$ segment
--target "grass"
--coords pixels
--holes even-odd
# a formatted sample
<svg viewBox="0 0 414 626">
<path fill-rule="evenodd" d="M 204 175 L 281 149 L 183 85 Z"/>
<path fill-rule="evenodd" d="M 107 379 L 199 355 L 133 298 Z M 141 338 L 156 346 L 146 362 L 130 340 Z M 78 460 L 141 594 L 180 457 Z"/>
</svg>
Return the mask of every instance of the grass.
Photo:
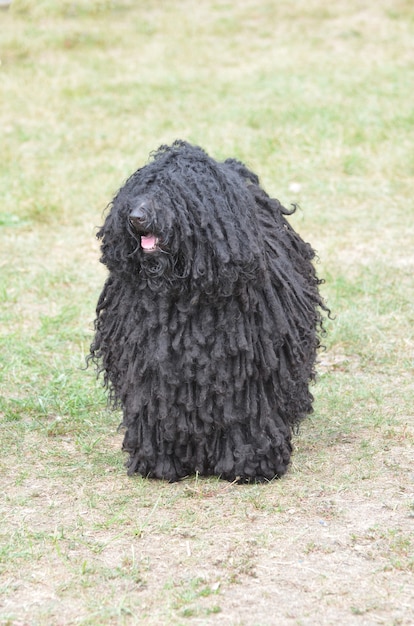
<svg viewBox="0 0 414 626">
<path fill-rule="evenodd" d="M 409 0 L 383 0 L 362 5 L 355 0 L 276 2 L 207 0 L 158 2 L 13 0 L 11 8 L 0 12 L 0 121 L 2 129 L 0 183 L 0 376 L 1 458 L 0 625 L 197 624 L 256 625 L 297 624 L 412 623 L 413 519 L 412 456 L 413 434 L 413 223 L 412 78 L 414 15 Z M 285 204 L 300 204 L 291 224 L 319 251 L 318 273 L 326 279 L 322 290 L 336 318 L 327 324 L 326 351 L 321 352 L 314 415 L 302 426 L 289 476 L 270 485 L 241 487 L 195 477 L 174 486 L 125 476 L 117 414 L 107 412 L 101 384 L 83 364 L 91 338 L 95 304 L 105 276 L 94 235 L 108 201 L 127 176 L 146 160 L 150 151 L 179 137 L 198 143 L 219 159 L 234 155 L 258 172 L 266 189 Z"/>
</svg>

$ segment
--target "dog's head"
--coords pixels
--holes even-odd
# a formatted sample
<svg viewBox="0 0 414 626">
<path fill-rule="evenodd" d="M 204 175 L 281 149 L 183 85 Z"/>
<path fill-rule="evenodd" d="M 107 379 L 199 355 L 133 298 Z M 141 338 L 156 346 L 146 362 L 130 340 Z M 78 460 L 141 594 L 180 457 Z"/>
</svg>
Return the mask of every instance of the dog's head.
<svg viewBox="0 0 414 626">
<path fill-rule="evenodd" d="M 207 292 L 216 293 L 218 289 L 230 293 L 238 282 L 257 279 L 265 266 L 265 250 L 260 197 L 270 200 L 260 188 L 258 178 L 238 161 L 228 160 L 220 163 L 212 159 L 200 148 L 178 140 L 171 146 L 162 146 L 146 166 L 136 171 L 119 191 L 112 202 L 108 216 L 97 236 L 102 239 L 102 262 L 113 272 L 120 272 L 144 281 L 153 289 L 161 289 L 167 283 L 171 286 L 187 288 L 196 286 Z"/>
</svg>

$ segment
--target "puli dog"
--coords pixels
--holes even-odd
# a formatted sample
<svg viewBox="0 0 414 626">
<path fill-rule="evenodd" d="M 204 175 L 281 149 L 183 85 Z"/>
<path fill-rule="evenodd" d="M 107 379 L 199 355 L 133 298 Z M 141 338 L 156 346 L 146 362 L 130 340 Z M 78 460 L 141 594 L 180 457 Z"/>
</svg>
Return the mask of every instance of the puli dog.
<svg viewBox="0 0 414 626">
<path fill-rule="evenodd" d="M 125 434 L 122 448 L 129 453 L 128 473 L 174 481 L 193 474 L 212 475 L 236 482 L 264 482 L 283 475 L 288 467 L 292 450 L 291 431 L 312 409 L 313 398 L 308 388 L 315 375 L 315 360 L 323 325 L 323 312 L 327 309 L 319 293 L 320 282 L 313 266 L 314 251 L 292 228 L 284 216 L 292 214 L 263 190 L 256 175 L 234 158 L 219 162 L 209 157 L 203 149 L 178 140 L 170 146 L 161 146 L 147 165 L 137 170 L 117 193 L 97 237 L 101 240 L 102 262 L 110 271 L 97 304 L 94 337 L 89 357 L 103 373 L 111 404 L 122 408 Z"/>
</svg>

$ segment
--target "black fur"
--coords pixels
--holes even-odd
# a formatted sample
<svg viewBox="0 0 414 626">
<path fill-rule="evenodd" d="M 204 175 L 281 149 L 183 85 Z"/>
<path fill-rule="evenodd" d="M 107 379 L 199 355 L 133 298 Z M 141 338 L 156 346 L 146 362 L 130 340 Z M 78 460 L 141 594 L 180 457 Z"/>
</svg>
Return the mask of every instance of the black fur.
<svg viewBox="0 0 414 626">
<path fill-rule="evenodd" d="M 129 454 L 128 472 L 174 481 L 196 472 L 242 482 L 270 480 L 285 473 L 291 456 L 291 431 L 313 408 L 309 384 L 315 377 L 314 366 L 325 307 L 318 291 L 319 282 L 312 263 L 314 251 L 292 228 L 284 217 L 291 213 L 264 192 L 256 175 L 235 159 L 217 163 L 200 148 L 178 140 L 171 146 L 161 146 L 147 165 L 133 174 L 115 196 L 104 224 L 97 235 L 102 241 L 102 261 L 110 272 L 98 302 L 94 336 L 90 357 L 103 373 L 113 406 L 122 406 L 125 435 L 123 447 Z"/>
</svg>

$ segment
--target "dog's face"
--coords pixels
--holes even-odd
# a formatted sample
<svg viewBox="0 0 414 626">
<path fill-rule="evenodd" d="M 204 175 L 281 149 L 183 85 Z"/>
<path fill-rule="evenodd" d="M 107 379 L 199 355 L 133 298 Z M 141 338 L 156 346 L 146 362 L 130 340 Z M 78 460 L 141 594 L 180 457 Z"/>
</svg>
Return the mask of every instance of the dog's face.
<svg viewBox="0 0 414 626">
<path fill-rule="evenodd" d="M 102 261 L 112 271 L 125 273 L 147 281 L 151 288 L 161 288 L 161 282 L 191 289 L 195 287 L 213 292 L 221 288 L 225 291 L 231 291 L 238 280 L 251 280 L 264 266 L 264 251 L 263 238 L 257 216 L 259 209 L 250 187 L 255 182 L 240 174 L 241 164 L 228 161 L 220 164 L 208 156 L 200 149 L 184 143 L 158 152 L 154 160 L 131 176 L 113 200 L 110 213 L 98 235 L 102 240 Z"/>
</svg>

